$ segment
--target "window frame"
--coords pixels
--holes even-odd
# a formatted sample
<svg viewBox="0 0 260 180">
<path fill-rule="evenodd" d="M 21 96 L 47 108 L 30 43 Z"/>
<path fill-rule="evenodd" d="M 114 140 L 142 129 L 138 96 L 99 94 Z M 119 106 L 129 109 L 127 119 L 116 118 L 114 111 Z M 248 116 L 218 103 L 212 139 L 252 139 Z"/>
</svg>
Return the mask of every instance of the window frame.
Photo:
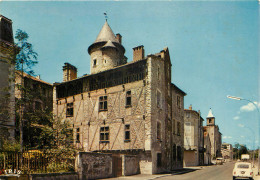
<svg viewBox="0 0 260 180">
<path fill-rule="evenodd" d="M 66 117 L 73 117 L 74 115 L 74 104 L 72 101 L 71 103 L 67 103 L 66 106 L 67 106 L 66 109 Z"/>
<path fill-rule="evenodd" d="M 110 135 L 110 131 L 109 126 L 103 126 L 101 127 L 100 128 L 100 143 L 109 143 Z"/>
<path fill-rule="evenodd" d="M 131 129 L 129 128 L 131 128 L 130 124 L 125 124 L 125 137 L 124 141 L 126 142 L 130 142 L 131 140 Z M 127 137 L 128 135 L 128 139 Z"/>
<path fill-rule="evenodd" d="M 107 101 L 108 101 L 107 96 L 100 96 L 99 99 L 99 111 L 107 111 L 108 110 Z"/>
<path fill-rule="evenodd" d="M 128 90 L 126 93 L 126 100 L 125 107 L 131 107 L 132 105 L 132 95 L 131 90 Z M 129 101 L 128 102 L 128 100 L 129 100 Z M 130 103 L 129 104 L 129 102 L 130 102 Z"/>
</svg>

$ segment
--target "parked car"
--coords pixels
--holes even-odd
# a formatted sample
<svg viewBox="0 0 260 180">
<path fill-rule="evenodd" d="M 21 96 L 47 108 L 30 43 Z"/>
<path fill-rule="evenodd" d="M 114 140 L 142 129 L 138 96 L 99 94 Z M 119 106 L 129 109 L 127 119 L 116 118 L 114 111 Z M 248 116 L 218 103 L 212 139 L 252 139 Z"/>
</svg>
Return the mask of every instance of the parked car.
<svg viewBox="0 0 260 180">
<path fill-rule="evenodd" d="M 223 162 L 223 158 L 217 158 L 216 161 L 217 166 L 218 165 L 222 165 L 224 161 Z"/>
<path fill-rule="evenodd" d="M 244 178 L 242 179 L 246 178 L 252 180 L 253 178 L 253 172 L 251 163 L 247 162 L 236 162 L 233 170 L 233 180 L 234 180 L 237 178 L 239 179 Z"/>
</svg>

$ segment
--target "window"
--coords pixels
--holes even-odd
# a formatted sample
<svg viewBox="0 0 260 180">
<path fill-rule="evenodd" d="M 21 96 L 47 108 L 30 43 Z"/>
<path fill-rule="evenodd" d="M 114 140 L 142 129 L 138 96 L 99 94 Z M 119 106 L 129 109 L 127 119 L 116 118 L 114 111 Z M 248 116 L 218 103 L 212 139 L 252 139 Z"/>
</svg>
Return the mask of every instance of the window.
<svg viewBox="0 0 260 180">
<path fill-rule="evenodd" d="M 161 167 L 162 165 L 162 154 L 161 153 L 157 153 L 157 167 Z"/>
<path fill-rule="evenodd" d="M 158 89 L 157 92 L 157 107 L 161 108 L 161 93 Z"/>
<path fill-rule="evenodd" d="M 168 118 L 171 119 L 171 107 L 168 103 Z"/>
<path fill-rule="evenodd" d="M 174 135 L 176 131 L 176 129 L 175 131 L 176 125 L 175 124 L 176 120 L 174 119 L 173 118 L 172 127 L 172 131 Z"/>
<path fill-rule="evenodd" d="M 182 153 L 181 146 L 177 146 L 177 160 L 180 161 L 182 160 Z"/>
<path fill-rule="evenodd" d="M 191 131 L 191 123 L 189 122 L 185 122 L 185 133 L 190 133 Z"/>
<path fill-rule="evenodd" d="M 101 96 L 99 99 L 99 111 L 103 111 L 107 110 L 107 96 Z"/>
<path fill-rule="evenodd" d="M 131 105 L 131 91 L 127 91 L 126 94 L 126 107 L 130 107 Z"/>
<path fill-rule="evenodd" d="M 95 58 L 93 61 L 93 66 L 94 68 L 97 64 L 97 60 Z"/>
<path fill-rule="evenodd" d="M 77 128 L 76 133 L 76 142 L 79 143 L 80 141 L 80 128 Z"/>
<path fill-rule="evenodd" d="M 35 106 L 34 110 L 37 111 L 39 111 L 43 109 L 42 107 L 42 103 L 38 101 L 35 101 Z"/>
<path fill-rule="evenodd" d="M 157 139 L 160 140 L 161 138 L 161 123 L 159 122 L 157 122 Z"/>
<path fill-rule="evenodd" d="M 181 136 L 180 135 L 181 133 L 181 126 L 180 122 L 177 122 L 177 135 Z"/>
<path fill-rule="evenodd" d="M 177 107 L 180 108 L 181 108 L 180 96 L 177 96 Z"/>
<path fill-rule="evenodd" d="M 67 106 L 66 117 L 73 117 L 73 102 L 71 103 L 67 103 Z"/>
<path fill-rule="evenodd" d="M 125 125 L 125 141 L 130 141 L 130 125 Z"/>
<path fill-rule="evenodd" d="M 100 141 L 103 142 L 108 142 L 109 140 L 109 127 L 108 126 L 106 127 L 101 127 L 100 130 Z"/>
<path fill-rule="evenodd" d="M 172 153 L 172 157 L 173 161 L 176 161 L 176 144 L 174 144 L 173 147 Z"/>
</svg>

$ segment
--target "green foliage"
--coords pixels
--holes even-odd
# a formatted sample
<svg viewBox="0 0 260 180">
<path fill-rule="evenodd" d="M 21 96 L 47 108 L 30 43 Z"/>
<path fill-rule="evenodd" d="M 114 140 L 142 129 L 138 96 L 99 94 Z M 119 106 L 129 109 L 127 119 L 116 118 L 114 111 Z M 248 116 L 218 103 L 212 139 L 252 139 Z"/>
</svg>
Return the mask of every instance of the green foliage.
<svg viewBox="0 0 260 180">
<path fill-rule="evenodd" d="M 18 152 L 20 149 L 20 144 L 14 140 L 12 141 L 4 139 L 1 139 L 2 145 L 0 148 L 0 151 L 9 151 Z"/>
<path fill-rule="evenodd" d="M 246 146 L 247 145 L 241 145 L 237 143 L 237 144 L 234 145 L 233 152 L 233 158 L 236 159 L 240 159 L 242 154 L 248 154 L 248 150 Z"/>
<path fill-rule="evenodd" d="M 33 49 L 33 48 L 32 44 L 28 42 L 28 38 L 29 38 L 28 34 L 26 32 L 19 29 L 16 32 L 15 39 L 18 41 L 16 45 L 18 50 L 16 53 L 17 55 L 16 54 L 15 64 L 16 70 L 18 70 L 26 72 L 29 74 L 33 74 L 32 67 L 39 62 L 37 60 L 38 55 Z"/>
</svg>

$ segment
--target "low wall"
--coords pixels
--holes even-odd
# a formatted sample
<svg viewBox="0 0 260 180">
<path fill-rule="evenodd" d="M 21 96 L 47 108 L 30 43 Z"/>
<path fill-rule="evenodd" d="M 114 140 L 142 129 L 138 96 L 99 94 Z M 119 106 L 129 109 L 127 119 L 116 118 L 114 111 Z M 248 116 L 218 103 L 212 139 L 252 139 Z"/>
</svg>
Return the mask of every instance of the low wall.
<svg viewBox="0 0 260 180">
<path fill-rule="evenodd" d="M 113 176 L 112 171 L 112 154 L 103 154 L 97 153 L 83 152 L 79 152 L 76 159 L 76 171 L 78 172 L 80 180 L 91 179 L 95 179 L 108 178 Z"/>
<path fill-rule="evenodd" d="M 49 179 L 54 180 L 78 180 L 79 178 L 77 173 L 49 173 L 45 174 L 30 174 L 29 177 L 30 180 L 51 180 Z"/>
<path fill-rule="evenodd" d="M 137 156 L 133 155 L 122 155 L 122 175 L 127 176 L 128 176 L 136 174 L 140 174 L 139 158 Z"/>
</svg>

